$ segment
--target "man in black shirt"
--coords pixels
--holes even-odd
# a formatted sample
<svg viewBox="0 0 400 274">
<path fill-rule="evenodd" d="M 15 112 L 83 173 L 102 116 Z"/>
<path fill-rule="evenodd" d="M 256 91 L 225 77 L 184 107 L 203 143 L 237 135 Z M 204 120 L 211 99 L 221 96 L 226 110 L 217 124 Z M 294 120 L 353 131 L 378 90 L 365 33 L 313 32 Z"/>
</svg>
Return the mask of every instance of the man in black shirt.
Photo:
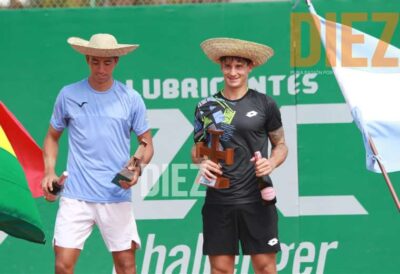
<svg viewBox="0 0 400 274">
<path fill-rule="evenodd" d="M 247 41 L 227 38 L 215 38 L 204 41 L 201 46 L 206 55 L 215 62 L 220 64 L 224 79 L 224 89 L 212 96 L 201 101 L 196 108 L 194 126 L 194 141 L 209 144 L 211 140 L 207 130 L 211 129 L 224 130 L 220 140 L 223 149 L 230 148 L 234 150 L 234 165 L 226 165 L 222 162 L 216 163 L 204 157 L 197 157 L 194 146 L 192 150 L 193 162 L 199 164 L 200 172 L 204 179 L 211 180 L 216 179 L 216 174 L 222 175 L 230 180 L 230 188 L 224 189 L 208 188 L 204 205 L 202 211 L 204 240 L 203 253 L 209 256 L 212 273 L 234 273 L 234 257 L 239 253 L 239 241 L 243 254 L 251 255 L 253 267 L 256 273 L 276 273 L 276 254 L 280 249 L 277 224 L 278 220 L 277 211 L 274 202 L 264 200 L 274 194 L 271 181 L 268 175 L 284 161 L 288 151 L 285 143 L 280 112 L 273 99 L 247 87 L 248 76 L 252 69 L 266 62 L 273 54 L 273 50 L 267 46 Z M 259 189 L 260 180 L 269 186 L 266 196 Z M 270 158 L 268 156 L 268 138 L 272 146 Z M 255 152 L 261 152 L 262 157 L 256 157 Z"/>
</svg>

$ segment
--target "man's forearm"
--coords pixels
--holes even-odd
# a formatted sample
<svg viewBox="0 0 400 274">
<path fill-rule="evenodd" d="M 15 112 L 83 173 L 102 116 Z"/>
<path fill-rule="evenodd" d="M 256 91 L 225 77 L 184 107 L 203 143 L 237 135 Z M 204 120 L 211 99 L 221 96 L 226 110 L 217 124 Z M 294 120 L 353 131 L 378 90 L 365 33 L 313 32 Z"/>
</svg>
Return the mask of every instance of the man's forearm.
<svg viewBox="0 0 400 274">
<path fill-rule="evenodd" d="M 204 159 L 204 157 L 197 157 L 196 154 L 196 146 L 195 144 L 192 148 L 191 154 L 192 162 L 195 164 L 200 164 Z"/>
<path fill-rule="evenodd" d="M 288 149 L 285 143 L 284 132 L 283 127 L 281 127 L 277 129 L 268 133 L 269 138 L 272 146 L 271 153 L 269 160 L 273 163 L 274 167 L 275 168 L 281 165 L 286 158 L 288 153 Z"/>
<path fill-rule="evenodd" d="M 50 124 L 50 126 L 45 138 L 43 148 L 43 153 L 45 169 L 45 174 L 48 174 L 55 173 L 56 160 L 57 158 L 59 146 L 59 139 L 61 136 L 63 131 L 59 131 L 55 130 Z"/>
<path fill-rule="evenodd" d="M 51 138 L 52 137 L 47 136 L 45 139 L 44 143 L 43 152 L 44 164 L 45 170 L 45 174 L 54 173 L 55 171 L 56 161 L 58 153 L 58 142 Z"/>
<path fill-rule="evenodd" d="M 153 156 L 154 152 L 153 140 L 152 137 L 151 132 L 150 130 L 146 132 L 138 137 L 138 141 L 139 143 L 143 141 L 141 140 L 145 141 L 146 145 L 144 150 L 142 159 L 141 160 L 140 159 L 142 168 L 144 168 L 151 160 Z"/>
<path fill-rule="evenodd" d="M 270 161 L 273 161 L 274 165 L 275 163 L 275 168 L 279 166 L 284 162 L 286 158 L 288 153 L 288 149 L 286 145 L 283 143 L 282 143 L 274 146 L 273 147 L 271 150 Z"/>
<path fill-rule="evenodd" d="M 151 145 L 147 147 L 146 148 L 142 161 L 142 165 L 147 165 L 151 160 L 153 156 L 154 152 L 153 146 Z"/>
</svg>

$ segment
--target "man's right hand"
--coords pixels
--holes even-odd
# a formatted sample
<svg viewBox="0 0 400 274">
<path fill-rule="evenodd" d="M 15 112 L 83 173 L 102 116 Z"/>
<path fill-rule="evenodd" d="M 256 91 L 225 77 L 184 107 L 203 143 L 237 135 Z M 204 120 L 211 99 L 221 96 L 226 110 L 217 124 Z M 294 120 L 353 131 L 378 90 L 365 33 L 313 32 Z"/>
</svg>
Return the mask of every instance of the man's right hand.
<svg viewBox="0 0 400 274">
<path fill-rule="evenodd" d="M 199 168 L 201 175 L 205 177 L 206 179 L 211 181 L 216 179 L 216 175 L 214 174 L 222 175 L 221 165 L 214 162 L 208 159 L 205 159 L 201 161 L 199 165 Z"/>
<path fill-rule="evenodd" d="M 43 192 L 44 192 L 44 196 L 46 200 L 53 201 L 53 200 L 56 196 L 50 193 L 50 191 L 53 191 L 53 181 L 58 181 L 59 179 L 59 177 L 54 173 L 47 173 L 49 174 L 45 174 L 45 176 L 42 180 L 41 184 Z"/>
</svg>

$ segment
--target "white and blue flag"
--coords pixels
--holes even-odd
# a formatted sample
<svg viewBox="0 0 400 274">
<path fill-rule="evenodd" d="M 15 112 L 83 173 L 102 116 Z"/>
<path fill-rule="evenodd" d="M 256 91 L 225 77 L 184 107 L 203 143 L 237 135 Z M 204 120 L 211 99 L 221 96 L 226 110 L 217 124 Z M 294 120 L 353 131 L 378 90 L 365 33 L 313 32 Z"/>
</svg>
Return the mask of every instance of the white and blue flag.
<svg viewBox="0 0 400 274">
<path fill-rule="evenodd" d="M 326 20 L 317 14 L 310 2 L 309 7 L 320 32 L 321 38 L 325 46 L 328 59 L 331 60 L 333 71 L 354 119 L 362 134 L 366 151 L 366 158 L 367 169 L 378 173 L 381 172 L 377 163 L 378 158 L 388 172 L 400 171 L 400 50 L 392 45 L 367 34 L 350 27 Z M 379 156 L 375 156 L 369 143 L 370 138 L 375 145 Z M 386 49 L 385 54 L 375 55 L 378 49 Z M 358 40 L 356 44 L 351 37 L 362 37 L 363 43 Z M 349 53 L 342 51 L 351 49 L 351 59 Z M 335 35 L 337 39 L 330 37 L 328 35 Z"/>
</svg>

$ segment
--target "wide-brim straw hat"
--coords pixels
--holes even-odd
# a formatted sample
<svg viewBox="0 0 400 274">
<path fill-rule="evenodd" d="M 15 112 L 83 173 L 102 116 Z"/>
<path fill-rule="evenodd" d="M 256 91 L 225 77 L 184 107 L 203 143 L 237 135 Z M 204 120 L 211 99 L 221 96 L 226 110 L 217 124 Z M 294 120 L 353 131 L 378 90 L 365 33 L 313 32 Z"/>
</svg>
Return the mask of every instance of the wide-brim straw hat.
<svg viewBox="0 0 400 274">
<path fill-rule="evenodd" d="M 246 58 L 252 61 L 254 67 L 259 66 L 265 63 L 268 59 L 272 57 L 274 53 L 273 49 L 268 46 L 261 44 L 244 40 L 229 38 L 214 38 L 203 41 L 200 45 L 206 55 L 213 61 L 220 64 L 220 58 L 225 56 L 238 57 Z"/>
<path fill-rule="evenodd" d="M 72 37 L 68 38 L 67 42 L 77 51 L 82 54 L 91 56 L 102 57 L 113 57 L 125 55 L 131 52 L 140 46 L 137 44 L 119 44 L 114 36 L 110 34 L 105 34 L 101 33 L 92 35 L 89 41 L 83 39 L 78 37 Z"/>
</svg>

